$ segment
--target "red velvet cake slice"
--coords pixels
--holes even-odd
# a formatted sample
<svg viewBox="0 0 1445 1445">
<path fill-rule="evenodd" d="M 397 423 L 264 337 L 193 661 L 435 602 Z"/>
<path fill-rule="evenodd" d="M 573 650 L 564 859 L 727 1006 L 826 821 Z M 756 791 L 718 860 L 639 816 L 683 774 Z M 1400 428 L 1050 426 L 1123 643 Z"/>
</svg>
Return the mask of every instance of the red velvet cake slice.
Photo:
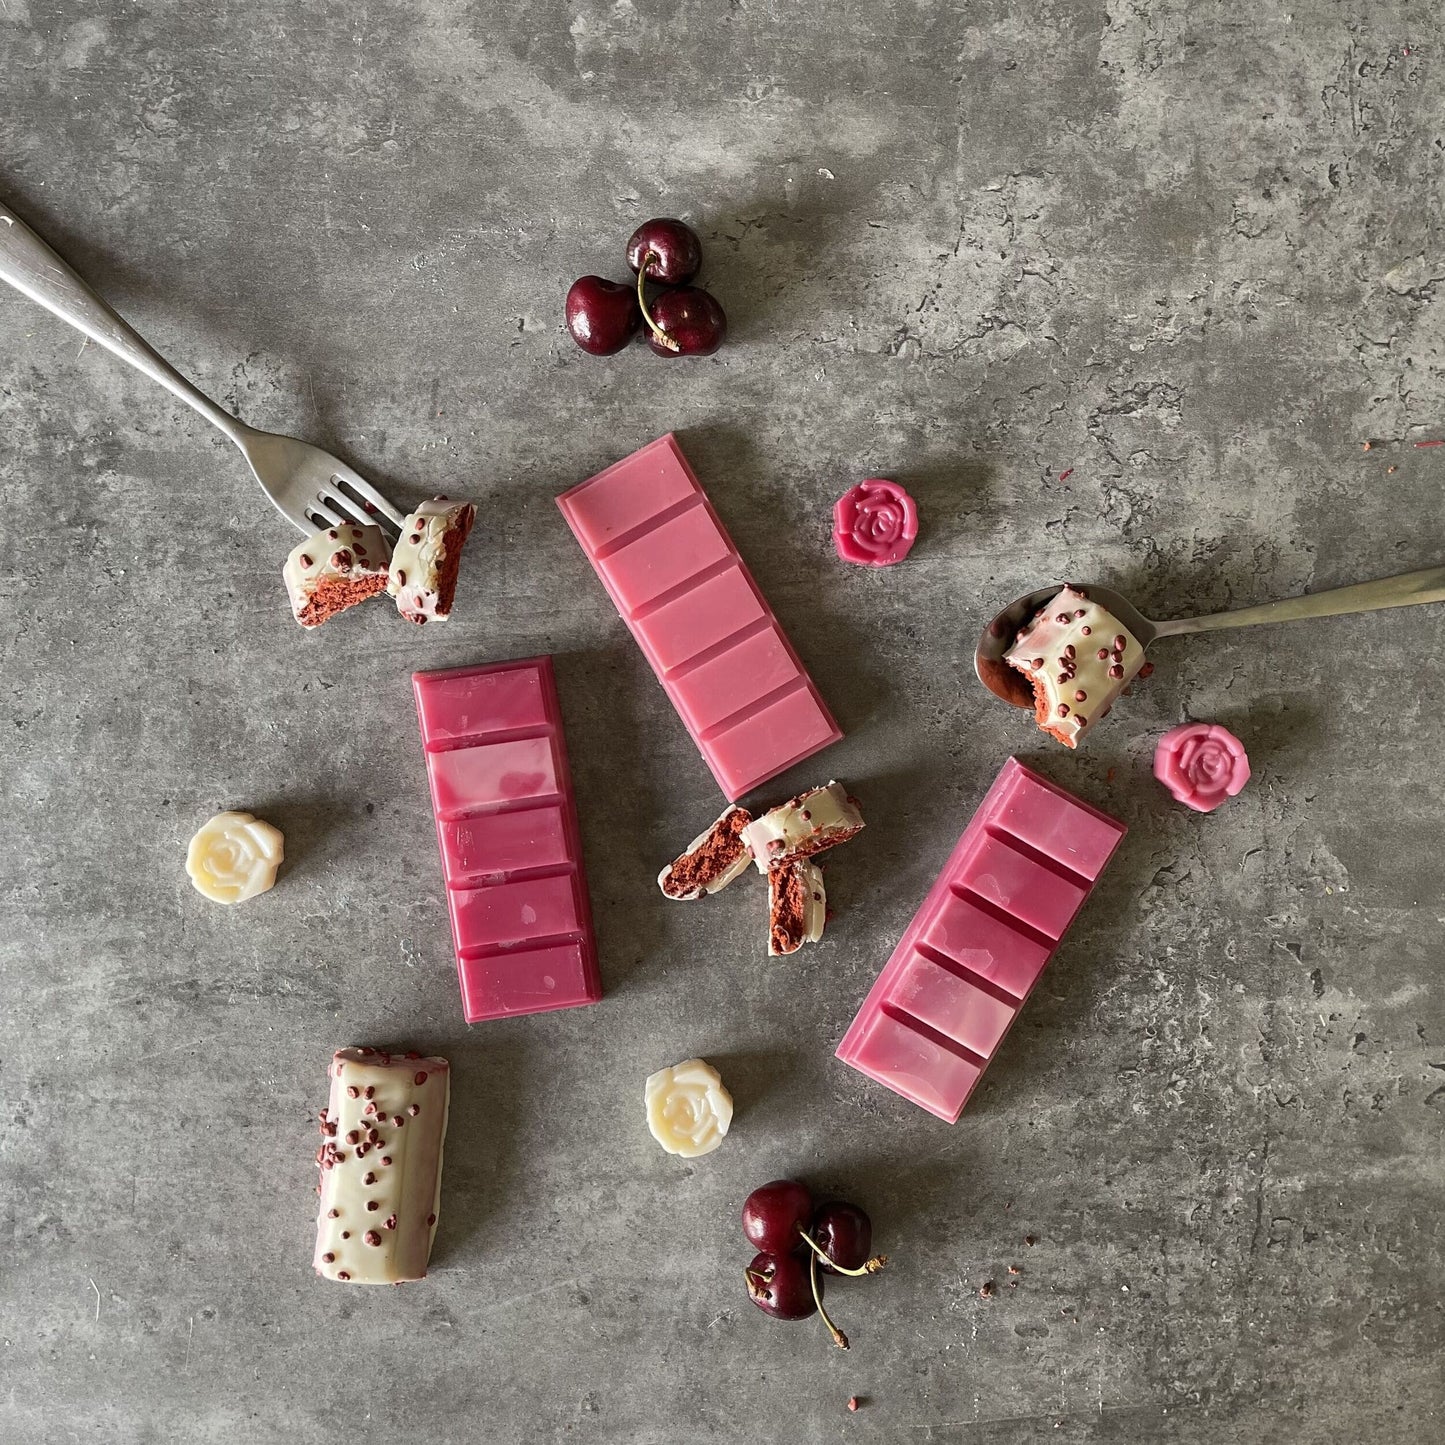
<svg viewBox="0 0 1445 1445">
<path fill-rule="evenodd" d="M 826 915 L 826 896 L 821 870 L 808 858 L 796 858 L 769 866 L 769 956 L 781 956 L 793 953 L 805 942 L 817 942 L 823 934 Z"/>
<path fill-rule="evenodd" d="M 452 503 L 443 495 L 422 504 L 405 519 L 393 553 L 386 589 L 404 618 L 420 625 L 430 621 L 445 620 L 451 612 L 463 548 L 475 518 L 475 507 L 469 503 Z"/>
<path fill-rule="evenodd" d="M 661 890 L 667 897 L 677 900 L 693 900 L 719 891 L 745 871 L 753 858 L 742 836 L 744 830 L 752 821 L 751 813 L 740 807 L 734 806 L 727 809 L 710 828 L 693 840 L 683 854 L 663 869 L 658 879 Z"/>
<path fill-rule="evenodd" d="M 317 627 L 332 616 L 385 590 L 390 551 L 379 527 L 345 524 L 319 531 L 294 548 L 283 567 L 283 577 L 295 619 L 305 628 Z"/>
</svg>

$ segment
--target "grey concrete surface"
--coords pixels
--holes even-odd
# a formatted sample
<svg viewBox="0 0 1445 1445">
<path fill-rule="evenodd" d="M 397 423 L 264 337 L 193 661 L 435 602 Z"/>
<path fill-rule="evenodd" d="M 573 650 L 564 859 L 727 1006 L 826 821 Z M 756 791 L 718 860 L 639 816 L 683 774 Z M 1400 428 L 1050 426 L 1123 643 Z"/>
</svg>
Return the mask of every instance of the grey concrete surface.
<svg viewBox="0 0 1445 1445">
<path fill-rule="evenodd" d="M 377 605 L 305 636 L 289 619 L 278 578 L 290 537 L 219 434 L 12 292 L 0 293 L 0 764 L 6 824 L 0 846 L 0 1440 L 34 1442 L 914 1442 L 1377 1442 L 1443 1439 L 1445 1040 L 1440 824 L 1445 610 L 1178 642 L 1083 754 L 1068 756 L 978 690 L 966 659 L 979 620 L 1025 587 L 1065 576 L 1111 578 L 1157 612 L 1247 603 L 1441 560 L 1442 434 L 1442 14 L 1406 0 L 977 0 L 677 0 L 167 3 L 163 0 L 0 0 L 0 189 L 186 372 L 252 421 L 335 445 L 396 496 L 465 492 L 482 504 L 457 620 L 420 636 Z M 830 863 L 835 919 L 823 944 L 788 962 L 765 958 L 759 890 L 740 886 L 694 909 L 663 905 L 654 872 L 719 806 L 715 787 L 553 508 L 556 492 L 672 427 L 850 735 L 771 791 L 837 774 L 863 798 L 870 829 Z M 598 1008 L 468 1028 L 461 1025 L 407 671 L 541 650 L 557 654 L 608 996 Z M 946 1127 L 834 1062 L 830 1051 L 996 768 L 1012 750 L 1130 822 L 1131 836 L 957 1128 Z M 326 1286 L 310 1273 L 314 1128 L 332 1048 L 369 1040 L 447 1053 L 457 1073 L 440 1234 L 428 1283 L 378 1294 Z M 694 218 L 734 339 L 710 361 L 584 357 L 559 329 L 564 289 L 584 271 L 618 273 L 629 229 L 658 212 Z M 869 1207 L 891 1269 L 831 1296 L 855 1347 L 844 1357 L 815 1324 L 770 1324 L 744 1299 L 736 1209 L 754 1184 L 793 1173 Z M 286 830 L 288 865 L 274 893 L 234 911 L 204 903 L 181 871 L 190 832 L 220 806 L 251 807 Z M 692 1053 L 716 1060 L 739 1102 L 726 1147 L 692 1166 L 662 1155 L 643 1129 L 643 1076 Z M 1148 776 L 1154 739 L 1186 716 L 1227 722 L 1250 746 L 1256 781 L 1209 819 L 1176 808 Z M 831 559 L 825 519 L 844 486 L 879 472 L 915 490 L 925 530 L 906 566 L 870 574 Z"/>
</svg>

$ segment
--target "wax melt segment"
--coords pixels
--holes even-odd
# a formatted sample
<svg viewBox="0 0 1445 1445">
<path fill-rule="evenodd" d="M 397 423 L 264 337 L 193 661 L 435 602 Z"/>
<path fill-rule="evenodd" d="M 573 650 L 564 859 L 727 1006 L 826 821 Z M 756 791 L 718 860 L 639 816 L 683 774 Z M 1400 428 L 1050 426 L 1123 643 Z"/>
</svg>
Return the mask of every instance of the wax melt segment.
<svg viewBox="0 0 1445 1445">
<path fill-rule="evenodd" d="M 1126 831 L 1125 826 L 1010 759 L 1004 766 L 836 1050 L 838 1058 L 948 1122 L 954 1122 L 1060 941 Z"/>
<path fill-rule="evenodd" d="M 753 579 L 670 433 L 557 498 L 561 511 L 729 800 L 734 801 L 757 785 L 843 736 Z"/>
<path fill-rule="evenodd" d="M 413 675 L 413 681 L 437 828 L 465 1017 L 468 1022 L 597 1002 L 601 994 L 589 899 L 582 867 L 581 845 L 551 660 L 547 657 Z"/>
</svg>

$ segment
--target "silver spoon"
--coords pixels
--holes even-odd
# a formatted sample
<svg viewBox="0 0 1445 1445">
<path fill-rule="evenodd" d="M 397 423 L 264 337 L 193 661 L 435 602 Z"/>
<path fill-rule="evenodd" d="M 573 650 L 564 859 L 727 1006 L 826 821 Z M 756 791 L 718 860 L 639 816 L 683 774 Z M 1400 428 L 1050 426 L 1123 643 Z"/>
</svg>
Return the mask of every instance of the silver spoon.
<svg viewBox="0 0 1445 1445">
<path fill-rule="evenodd" d="M 1432 567 L 1390 577 L 1227 612 L 1156 622 L 1145 617 L 1117 591 L 1091 583 L 1080 589 L 1114 615 L 1146 650 L 1158 638 L 1262 624 L 1357 613 L 1445 601 L 1445 567 Z M 1002 660 L 1021 627 L 1048 601 L 1062 589 L 1062 583 L 1023 594 L 996 615 L 985 628 L 976 647 L 974 666 L 981 683 L 998 697 L 1018 707 L 1034 709 L 1031 681 Z"/>
</svg>

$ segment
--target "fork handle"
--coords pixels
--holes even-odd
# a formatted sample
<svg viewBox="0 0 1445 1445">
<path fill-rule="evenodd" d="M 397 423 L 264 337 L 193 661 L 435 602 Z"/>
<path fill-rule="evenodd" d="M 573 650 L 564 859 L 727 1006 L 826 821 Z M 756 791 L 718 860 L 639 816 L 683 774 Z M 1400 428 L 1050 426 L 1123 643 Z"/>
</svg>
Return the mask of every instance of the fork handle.
<svg viewBox="0 0 1445 1445">
<path fill-rule="evenodd" d="M 53 249 L 0 201 L 0 278 L 158 383 L 222 430 L 238 446 L 247 428 L 193 386 L 143 340 Z"/>
</svg>

